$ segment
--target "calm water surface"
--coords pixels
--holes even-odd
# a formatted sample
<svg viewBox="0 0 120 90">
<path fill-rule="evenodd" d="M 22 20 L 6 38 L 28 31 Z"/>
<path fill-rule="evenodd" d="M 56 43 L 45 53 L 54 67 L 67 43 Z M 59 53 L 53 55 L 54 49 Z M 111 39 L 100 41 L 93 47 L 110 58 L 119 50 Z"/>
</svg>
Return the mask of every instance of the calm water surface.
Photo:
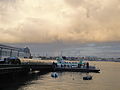
<svg viewBox="0 0 120 90">
<path fill-rule="evenodd" d="M 59 76 L 58 78 L 52 78 L 51 76 L 51 72 L 47 73 L 42 73 L 42 76 L 41 73 L 32 73 L 25 75 L 17 77 L 13 77 L 11 81 L 11 78 L 9 81 L 9 79 L 3 82 L 4 81 L 1 81 L 0 90 L 120 90 L 120 63 L 114 62 L 90 62 L 90 64 L 94 65 L 100 68 L 101 70 L 101 72 L 99 73 L 88 73 L 93 76 L 93 79 L 91 80 L 86 80 L 88 81 L 83 80 L 83 76 L 87 75 L 85 74 L 87 73 L 73 72 L 61 72 L 63 73 L 58 72 Z"/>
</svg>

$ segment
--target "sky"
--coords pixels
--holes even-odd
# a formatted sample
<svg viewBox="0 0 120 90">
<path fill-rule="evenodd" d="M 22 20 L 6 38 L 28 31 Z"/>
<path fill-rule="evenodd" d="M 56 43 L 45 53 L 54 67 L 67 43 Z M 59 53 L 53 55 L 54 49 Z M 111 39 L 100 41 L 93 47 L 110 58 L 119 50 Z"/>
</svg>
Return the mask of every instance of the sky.
<svg viewBox="0 0 120 90">
<path fill-rule="evenodd" d="M 29 47 L 31 51 L 31 54 L 34 56 L 62 56 L 60 55 L 65 56 L 88 56 L 95 57 L 110 58 L 120 58 L 120 43 L 118 42 L 115 43 L 111 42 L 107 43 L 109 42 L 105 43 L 107 42 L 103 43 L 81 43 L 83 44 L 77 43 L 67 43 L 59 42 L 55 42 L 53 43 L 18 43 L 20 44 L 16 43 L 18 44 L 14 43 L 16 44 L 5 43 L 5 45 L 9 45 L 15 47 L 21 47 L 21 48 L 25 47 Z"/>
<path fill-rule="evenodd" d="M 29 42 L 30 43 L 47 43 L 59 41 L 68 42 L 77 42 L 81 43 L 92 42 L 113 42 L 120 41 L 120 16 L 120 0 L 91 0 L 93 1 L 87 0 L 0 0 L 0 36 L 3 38 L 0 38 L 0 42 L 19 43 Z"/>
<path fill-rule="evenodd" d="M 79 44 L 90 45 L 94 45 L 91 47 L 98 45 L 98 43 L 103 45 L 102 47 L 104 47 L 103 43 L 107 43 L 109 46 L 109 43 L 113 43 L 120 42 L 120 12 L 120 0 L 0 0 L 0 34 L 1 38 L 0 39 L 0 43 L 12 43 L 10 44 L 19 43 L 38 43 L 44 46 L 43 44 L 47 45 L 51 45 L 53 46 L 57 44 L 55 43 L 59 43 L 57 45 L 60 49 L 59 45 L 63 43 L 66 45 L 66 50 L 69 45 L 70 42 L 71 46 L 71 47 L 68 48 L 72 48 L 72 45 L 73 45 L 77 46 L 73 48 L 79 49 L 81 45 L 77 45 Z M 111 47 L 115 47 L 113 44 L 110 44 L 114 46 Z M 92 50 L 94 49 L 96 51 L 94 47 Z M 47 47 L 50 48 L 52 47 Z M 56 51 L 58 50 L 57 48 Z M 94 52 L 93 55 L 95 54 Z"/>
</svg>

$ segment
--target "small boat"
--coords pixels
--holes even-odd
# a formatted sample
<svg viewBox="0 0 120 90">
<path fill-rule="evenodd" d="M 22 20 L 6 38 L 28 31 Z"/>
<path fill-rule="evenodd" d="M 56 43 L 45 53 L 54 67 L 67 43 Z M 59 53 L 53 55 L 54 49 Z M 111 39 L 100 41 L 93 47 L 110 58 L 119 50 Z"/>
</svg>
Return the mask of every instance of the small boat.
<svg viewBox="0 0 120 90">
<path fill-rule="evenodd" d="M 92 78 L 92 76 L 90 75 L 89 76 L 85 76 L 84 75 L 83 80 L 91 80 Z"/>
<path fill-rule="evenodd" d="M 51 74 L 51 77 L 56 78 L 58 77 L 58 73 L 54 72 Z"/>
</svg>

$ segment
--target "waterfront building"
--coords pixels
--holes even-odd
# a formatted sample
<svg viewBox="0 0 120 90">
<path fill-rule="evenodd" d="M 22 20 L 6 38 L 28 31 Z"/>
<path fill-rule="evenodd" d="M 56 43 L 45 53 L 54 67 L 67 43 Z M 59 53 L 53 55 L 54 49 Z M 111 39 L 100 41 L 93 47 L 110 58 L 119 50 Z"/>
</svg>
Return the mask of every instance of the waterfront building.
<svg viewBox="0 0 120 90">
<path fill-rule="evenodd" d="M 13 57 L 26 58 L 30 58 L 31 57 L 31 53 L 29 48 L 27 47 L 23 48 L 19 48 L 5 45 L 1 44 L 0 45 L 0 60 L 1 60 L 8 57 Z"/>
</svg>

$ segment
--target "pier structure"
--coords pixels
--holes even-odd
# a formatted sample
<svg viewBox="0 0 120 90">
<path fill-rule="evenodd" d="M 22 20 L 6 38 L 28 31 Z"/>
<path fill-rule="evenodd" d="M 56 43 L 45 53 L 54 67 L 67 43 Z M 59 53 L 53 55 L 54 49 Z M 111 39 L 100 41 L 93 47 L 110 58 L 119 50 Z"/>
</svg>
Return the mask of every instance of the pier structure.
<svg viewBox="0 0 120 90">
<path fill-rule="evenodd" d="M 42 63 L 40 64 L 28 64 L 24 65 L 20 64 L 22 65 L 18 65 L 10 64 L 12 65 L 8 64 L 0 64 L 0 75 L 8 74 L 19 73 L 24 73 L 22 72 L 27 73 L 31 71 L 36 71 L 36 70 L 41 72 L 45 72 L 52 71 L 53 70 L 52 63 Z"/>
<path fill-rule="evenodd" d="M 31 55 L 30 50 L 28 47 L 24 48 L 19 48 L 3 45 L 0 44 L 0 60 L 1 60 L 0 62 L 4 62 L 2 63 L 0 63 L 0 75 L 8 74 L 19 73 L 25 72 L 34 71 L 36 70 L 41 72 L 56 71 L 73 71 L 77 72 L 75 71 L 84 72 L 99 72 L 100 70 L 93 67 L 89 68 L 91 67 L 87 68 L 89 67 L 85 68 L 79 68 L 78 66 L 78 62 L 77 64 L 73 63 L 70 65 L 73 65 L 69 67 L 69 65 L 70 63 L 61 62 L 61 64 L 59 61 L 59 63 L 55 63 L 54 60 L 53 60 L 49 62 L 47 61 L 48 62 L 44 62 L 44 60 L 42 60 L 30 59 Z M 60 64 L 61 67 L 58 67 L 59 65 Z"/>
<path fill-rule="evenodd" d="M 7 74 L 20 73 L 24 72 L 28 72 L 32 70 L 32 71 L 36 70 L 43 71 L 51 71 L 52 69 L 52 63 L 45 63 L 38 60 L 30 59 L 31 57 L 31 53 L 29 48 L 28 47 L 22 48 L 15 47 L 6 45 L 0 44 L 0 75 Z M 16 57 L 19 61 L 19 63 L 16 63 L 15 59 Z M 9 60 L 8 60 L 10 57 L 14 59 L 12 60 L 13 59 Z"/>
</svg>

